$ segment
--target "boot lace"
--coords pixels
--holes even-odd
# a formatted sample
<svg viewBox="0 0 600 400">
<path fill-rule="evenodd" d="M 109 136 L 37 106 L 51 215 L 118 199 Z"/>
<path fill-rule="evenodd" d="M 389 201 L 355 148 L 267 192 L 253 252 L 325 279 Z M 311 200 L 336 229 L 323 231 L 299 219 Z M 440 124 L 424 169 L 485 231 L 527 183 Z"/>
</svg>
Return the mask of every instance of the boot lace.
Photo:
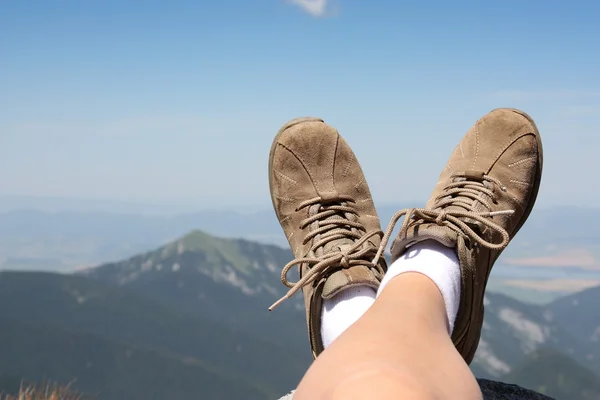
<svg viewBox="0 0 600 400">
<path fill-rule="evenodd" d="M 383 237 L 379 249 L 372 262 L 376 264 L 383 253 L 399 219 L 405 217 L 398 237 L 405 237 L 412 221 L 419 221 L 428 222 L 447 227 L 469 241 L 492 250 L 500 250 L 506 247 L 510 241 L 510 237 L 506 230 L 491 220 L 492 216 L 514 214 L 514 210 L 493 211 L 493 204 L 497 204 L 495 187 L 498 187 L 501 191 L 506 192 L 506 187 L 497 179 L 480 172 L 469 171 L 464 173 L 458 173 L 451 176 L 451 183 L 446 186 L 440 195 L 436 197 L 432 208 L 411 208 L 400 210 L 392 217 Z M 498 244 L 488 241 L 472 228 L 473 223 L 499 233 L 502 238 Z M 492 205 L 487 199 L 491 199 Z"/>
<path fill-rule="evenodd" d="M 271 311 L 302 288 L 318 280 L 337 267 L 347 268 L 351 266 L 362 265 L 372 268 L 373 266 L 369 259 L 376 250 L 372 247 L 360 248 L 371 238 L 377 236 L 381 237 L 382 232 L 378 230 L 367 232 L 364 226 L 355 220 L 358 212 L 350 205 L 356 203 L 351 196 L 339 195 L 335 202 L 328 202 L 324 204 L 322 199 L 318 197 L 303 202 L 296 208 L 297 212 L 309 207 L 309 217 L 301 221 L 301 229 L 311 228 L 303 240 L 304 245 L 314 239 L 307 256 L 290 261 L 283 269 L 281 275 L 281 282 L 290 289 L 284 296 L 268 308 Z M 346 248 L 326 254 L 321 257 L 316 256 L 327 244 L 340 239 L 350 239 L 355 242 Z M 303 264 L 308 264 L 309 270 L 296 282 L 291 282 L 287 277 L 289 271 L 295 267 L 300 270 Z M 382 277 L 384 272 L 380 265 L 374 264 L 378 272 Z"/>
</svg>

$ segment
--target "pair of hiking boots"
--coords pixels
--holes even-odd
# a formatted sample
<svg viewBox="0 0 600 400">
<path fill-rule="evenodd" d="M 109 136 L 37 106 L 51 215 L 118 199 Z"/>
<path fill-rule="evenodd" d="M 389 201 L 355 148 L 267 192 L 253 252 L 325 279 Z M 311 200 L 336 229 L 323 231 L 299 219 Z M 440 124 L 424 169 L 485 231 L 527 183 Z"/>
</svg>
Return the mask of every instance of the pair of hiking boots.
<svg viewBox="0 0 600 400">
<path fill-rule="evenodd" d="M 455 346 L 467 363 L 472 362 L 480 337 L 484 313 L 483 300 L 486 284 L 494 262 L 528 218 L 536 199 L 541 179 L 543 156 L 541 138 L 534 122 L 525 112 L 513 109 L 496 109 L 480 119 L 466 134 L 455 149 L 436 183 L 431 197 L 424 208 L 400 210 L 392 219 L 386 233 L 382 232 L 379 219 L 363 172 L 351 148 L 335 129 L 316 118 L 302 118 L 293 120 L 284 125 L 275 138 L 270 152 L 269 177 L 272 201 L 278 218 L 296 258 L 284 267 L 281 281 L 290 288 L 286 296 L 273 305 L 271 309 L 302 288 L 304 294 L 310 342 L 314 358 L 323 350 L 321 335 L 321 316 L 323 299 L 329 299 L 350 286 L 368 286 L 377 289 L 387 269 L 383 253 L 398 220 L 405 217 L 399 233 L 391 246 L 392 260 L 399 258 L 411 245 L 424 240 L 434 240 L 456 250 L 460 264 L 462 281 L 460 305 L 452 336 Z M 294 283 L 287 280 L 288 272 L 295 267 L 300 270 L 300 279 Z M 423 162 L 427 162 L 427 154 L 423 153 Z"/>
</svg>

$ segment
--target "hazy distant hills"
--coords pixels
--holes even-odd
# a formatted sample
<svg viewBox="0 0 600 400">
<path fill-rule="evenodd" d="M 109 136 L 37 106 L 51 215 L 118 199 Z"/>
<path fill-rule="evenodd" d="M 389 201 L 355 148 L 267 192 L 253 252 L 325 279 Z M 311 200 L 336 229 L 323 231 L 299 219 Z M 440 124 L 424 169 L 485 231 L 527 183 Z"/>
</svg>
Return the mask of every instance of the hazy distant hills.
<svg viewBox="0 0 600 400">
<path fill-rule="evenodd" d="M 56 212 L 17 210 L 0 213 L 0 268 L 6 269 L 29 270 L 49 269 L 66 271 L 75 268 L 128 257 L 158 247 L 166 242 L 174 240 L 184 232 L 200 229 L 218 236 L 242 238 L 259 242 L 286 246 L 286 241 L 272 210 L 268 209 L 258 212 L 237 212 L 233 210 L 209 210 L 170 216 L 129 212 L 125 214 L 101 212 L 91 212 L 67 211 Z M 500 260 L 516 258 L 553 258 L 559 266 L 596 265 L 595 270 L 600 272 L 600 209 L 564 207 L 548 209 L 535 209 L 527 223 Z M 400 206 L 383 206 L 378 208 L 382 224 L 386 224 Z"/>
<path fill-rule="evenodd" d="M 260 242 L 282 244 L 285 239 L 274 215 L 270 212 L 247 214 L 239 214 L 233 211 L 211 211 L 173 216 L 147 216 L 136 214 L 119 214 L 92 212 L 70 212 L 14 211 L 0 214 L 0 269 L 71 271 L 77 268 L 94 265 L 106 261 L 120 259 L 155 248 L 199 227 L 216 235 L 252 239 Z"/>
<path fill-rule="evenodd" d="M 279 282 L 280 269 L 291 257 L 289 250 L 245 240 L 216 238 L 198 230 L 166 245 L 119 262 L 106 264 L 76 275 L 63 275 L 44 273 L 0 272 L 0 324 L 8 329 L 0 330 L 0 382 L 14 382 L 16 376 L 37 382 L 46 378 L 63 382 L 74 382 L 74 386 L 101 399 L 189 399 L 203 393 L 210 399 L 242 398 L 257 399 L 277 398 L 295 386 L 311 360 L 300 295 L 270 313 L 265 309 L 286 290 Z M 598 361 L 600 356 L 596 333 L 600 327 L 600 313 L 595 312 L 600 301 L 600 288 L 594 288 L 553 303 L 547 307 L 530 306 L 501 295 L 488 294 L 482 341 L 473 366 L 479 376 L 519 383 L 558 398 L 566 393 L 574 400 L 598 392 L 589 379 L 600 372 Z M 560 357 L 566 357 L 579 368 L 562 368 L 565 364 Z M 573 306 L 582 319 L 574 317 Z M 548 350 L 553 357 L 541 357 Z"/>
</svg>

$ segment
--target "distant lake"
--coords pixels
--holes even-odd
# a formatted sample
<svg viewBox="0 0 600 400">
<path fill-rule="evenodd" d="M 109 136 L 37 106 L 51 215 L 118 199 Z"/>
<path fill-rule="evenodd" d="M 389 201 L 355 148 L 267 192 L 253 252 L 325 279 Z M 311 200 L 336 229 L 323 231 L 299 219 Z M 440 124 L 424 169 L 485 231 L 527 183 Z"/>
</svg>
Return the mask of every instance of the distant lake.
<svg viewBox="0 0 600 400">
<path fill-rule="evenodd" d="M 491 278 L 501 278 L 505 279 L 509 278 L 532 279 L 600 279 L 600 271 L 591 271 L 579 268 L 549 267 L 530 267 L 505 265 L 499 264 L 494 267 L 491 274 Z"/>
</svg>

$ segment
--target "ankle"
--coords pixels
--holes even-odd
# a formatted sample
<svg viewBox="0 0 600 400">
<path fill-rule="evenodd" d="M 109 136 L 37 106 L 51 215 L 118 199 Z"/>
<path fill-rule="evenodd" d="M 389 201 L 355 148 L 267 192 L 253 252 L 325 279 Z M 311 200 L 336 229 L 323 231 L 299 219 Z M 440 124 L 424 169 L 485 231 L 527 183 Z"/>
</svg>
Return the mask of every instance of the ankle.
<svg viewBox="0 0 600 400">
<path fill-rule="evenodd" d="M 384 277 L 378 292 L 379 297 L 385 290 L 389 290 L 390 283 L 409 273 L 421 274 L 429 279 L 429 283 L 436 287 L 443 300 L 447 322 L 447 330 L 450 335 L 453 329 L 460 301 L 461 287 L 461 273 L 458 258 L 454 249 L 445 246 L 434 240 L 427 240 L 416 244 L 392 263 Z"/>
<path fill-rule="evenodd" d="M 415 333 L 420 336 L 425 332 L 436 335 L 441 334 L 447 337 L 448 333 L 447 313 L 443 297 L 437 285 L 427 276 L 421 273 L 412 271 L 401 274 L 389 282 L 385 290 L 378 294 L 378 300 L 372 308 L 374 312 L 392 313 L 403 319 L 411 322 L 408 330 L 403 335 L 411 335 Z"/>
</svg>

